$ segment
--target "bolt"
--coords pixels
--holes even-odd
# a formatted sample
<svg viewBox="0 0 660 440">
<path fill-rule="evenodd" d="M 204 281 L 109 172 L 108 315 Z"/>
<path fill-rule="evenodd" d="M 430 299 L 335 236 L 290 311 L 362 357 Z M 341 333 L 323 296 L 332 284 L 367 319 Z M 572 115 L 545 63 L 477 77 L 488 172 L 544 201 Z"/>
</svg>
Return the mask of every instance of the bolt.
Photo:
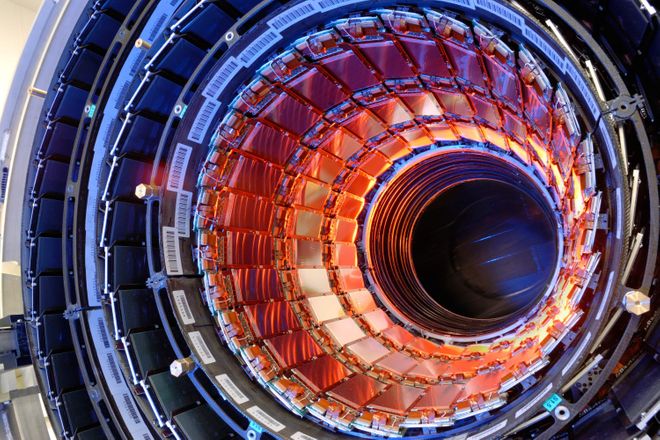
<svg viewBox="0 0 660 440">
<path fill-rule="evenodd" d="M 144 200 L 148 200 L 157 197 L 158 193 L 158 187 L 153 185 L 145 184 L 138 184 L 135 189 L 135 194 L 139 199 Z"/>
<path fill-rule="evenodd" d="M 139 49 L 143 49 L 147 50 L 151 48 L 152 44 L 147 41 L 143 39 L 140 38 L 135 41 L 135 47 Z"/>
<path fill-rule="evenodd" d="M 171 375 L 175 377 L 179 377 L 186 373 L 190 372 L 194 368 L 194 364 L 193 360 L 189 357 L 185 358 L 179 359 L 173 361 L 170 365 L 170 371 Z"/>
<path fill-rule="evenodd" d="M 638 291 L 628 291 L 624 296 L 623 300 L 623 304 L 627 311 L 636 315 L 642 315 L 650 310 L 650 298 L 642 292 Z"/>
</svg>

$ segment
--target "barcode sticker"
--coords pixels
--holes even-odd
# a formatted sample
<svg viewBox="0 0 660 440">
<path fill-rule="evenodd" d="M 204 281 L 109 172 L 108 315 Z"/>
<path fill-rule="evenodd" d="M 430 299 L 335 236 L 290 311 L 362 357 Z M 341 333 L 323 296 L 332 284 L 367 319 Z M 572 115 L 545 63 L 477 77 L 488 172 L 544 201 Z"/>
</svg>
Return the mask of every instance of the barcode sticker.
<svg viewBox="0 0 660 440">
<path fill-rule="evenodd" d="M 554 47 L 539 34 L 530 28 L 526 26 L 523 30 L 524 37 L 528 39 L 530 43 L 537 47 L 562 73 L 566 73 L 567 64 L 570 65 L 570 63 L 556 51 Z"/>
<path fill-rule="evenodd" d="M 133 401 L 129 393 L 123 393 L 122 396 L 124 406 L 131 417 L 134 423 L 138 424 L 141 423 L 141 420 L 136 409 Z"/>
<path fill-rule="evenodd" d="M 243 393 L 231 379 L 227 374 L 216 375 L 215 377 L 218 382 L 228 396 L 232 398 L 237 404 L 242 404 L 248 402 L 249 398 Z"/>
<path fill-rule="evenodd" d="M 103 318 L 99 318 L 97 322 L 99 333 L 100 336 L 103 343 L 103 347 L 106 349 L 110 348 L 110 345 L 109 336 L 107 332 L 107 328 L 105 322 Z"/>
<path fill-rule="evenodd" d="M 114 379 L 114 383 L 120 385 L 123 383 L 122 379 L 120 375 L 120 372 L 115 362 L 114 354 L 111 351 L 106 354 L 106 364 L 110 372 L 110 376 Z M 107 381 L 107 374 L 106 379 Z"/>
<path fill-rule="evenodd" d="M 276 420 L 271 416 L 264 411 L 259 407 L 255 405 L 247 409 L 247 412 L 258 422 L 269 428 L 275 432 L 278 432 L 285 428 L 286 426 Z"/>
<path fill-rule="evenodd" d="M 178 236 L 177 228 L 164 226 L 162 229 L 162 236 L 166 271 L 168 275 L 182 275 L 183 273 L 181 257 Z"/>
<path fill-rule="evenodd" d="M 186 296 L 185 291 L 180 290 L 173 291 L 174 302 L 182 321 L 184 325 L 189 325 L 195 323 L 195 319 L 192 313 L 188 302 Z"/>
<path fill-rule="evenodd" d="M 475 0 L 475 5 L 480 8 L 484 9 L 496 15 L 521 29 L 522 30 L 525 25 L 524 19 L 518 14 L 506 6 L 503 5 L 491 0 Z"/>
<path fill-rule="evenodd" d="M 327 12 L 329 10 L 337 9 L 344 6 L 351 4 L 360 2 L 362 0 L 321 0 L 319 3 L 320 10 L 323 12 Z"/>
<path fill-rule="evenodd" d="M 119 89 L 119 93 L 113 93 L 111 96 L 113 97 L 108 101 L 112 104 L 109 107 L 115 108 L 114 109 L 119 111 L 130 86 L 131 81 L 126 80 Z M 114 87 L 113 92 L 115 88 Z"/>
<path fill-rule="evenodd" d="M 191 147 L 181 143 L 178 143 L 173 154 L 170 168 L 168 176 L 166 188 L 171 191 L 178 191 L 182 189 L 184 179 L 192 151 Z"/>
<path fill-rule="evenodd" d="M 581 74 L 573 63 L 569 59 L 565 59 L 566 71 L 568 76 L 576 86 L 582 95 L 582 98 L 587 101 L 587 106 L 590 110 L 595 120 L 599 118 L 600 112 L 600 108 L 591 90 Z"/>
<path fill-rule="evenodd" d="M 213 99 L 206 99 L 196 116 L 190 130 L 188 137 L 189 140 L 201 144 L 208 131 L 215 115 L 220 105 L 221 104 Z"/>
<path fill-rule="evenodd" d="M 197 353 L 199 358 L 203 364 L 207 364 L 214 363 L 215 359 L 205 342 L 203 337 L 199 331 L 195 331 L 193 332 L 189 332 L 188 335 Z"/>
<path fill-rule="evenodd" d="M 99 361 L 100 372 L 118 409 L 118 413 L 136 438 L 152 439 L 147 426 L 137 410 L 136 403 L 133 399 L 120 366 L 115 349 L 110 343 L 109 331 L 105 324 L 105 318 L 103 310 L 99 308 L 87 311 L 87 318 L 90 324 L 89 328 L 92 340 L 90 346 L 94 348 L 96 357 Z"/>
<path fill-rule="evenodd" d="M 236 74 L 241 66 L 234 57 L 230 57 L 222 66 L 211 78 L 204 90 L 202 91 L 202 95 L 207 98 L 217 99 L 226 86 Z"/>
<path fill-rule="evenodd" d="M 175 224 L 179 237 L 184 238 L 188 238 L 190 235 L 190 222 L 192 202 L 192 192 L 183 190 L 177 192 L 175 210 Z"/>
<path fill-rule="evenodd" d="M 276 43 L 282 39 L 282 37 L 279 32 L 275 32 L 271 30 L 262 34 L 259 38 L 256 39 L 240 53 L 240 61 L 246 66 L 251 64 L 266 51 Z"/>
<path fill-rule="evenodd" d="M 301 21 L 305 18 L 317 12 L 315 3 L 307 1 L 309 2 L 304 2 L 286 9 L 286 11 L 278 15 L 267 23 L 269 26 L 279 31 L 287 28 Z"/>
</svg>

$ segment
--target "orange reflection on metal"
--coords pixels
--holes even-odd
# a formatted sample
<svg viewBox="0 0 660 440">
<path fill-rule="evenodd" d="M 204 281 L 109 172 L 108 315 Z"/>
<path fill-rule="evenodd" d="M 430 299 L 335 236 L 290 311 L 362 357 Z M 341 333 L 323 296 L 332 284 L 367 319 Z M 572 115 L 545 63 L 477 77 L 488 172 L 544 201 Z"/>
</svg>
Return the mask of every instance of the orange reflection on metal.
<svg viewBox="0 0 660 440">
<path fill-rule="evenodd" d="M 424 392 L 422 389 L 405 385 L 393 384 L 383 393 L 369 403 L 368 407 L 375 410 L 387 411 L 396 414 L 403 416 L 413 404 Z"/>
<path fill-rule="evenodd" d="M 555 94 L 535 58 L 522 47 L 515 52 L 479 24 L 471 27 L 442 14 L 382 11 L 372 16 L 336 23 L 331 29 L 305 37 L 291 50 L 270 61 L 239 95 L 224 119 L 199 178 L 200 191 L 195 220 L 198 262 L 223 335 L 230 346 L 249 360 L 249 368 L 298 409 L 312 408 L 320 415 L 347 428 L 355 426 L 380 432 L 398 432 L 399 422 L 451 424 L 452 418 L 504 402 L 499 395 L 531 372 L 543 367 L 545 357 L 579 318 L 578 304 L 594 266 L 588 237 L 595 232 L 595 222 L 586 212 L 594 206 L 593 164 L 589 162 L 589 144 L 576 159 L 579 130 L 565 95 Z M 462 140 L 487 144 L 490 149 L 509 154 L 528 168 L 534 167 L 543 184 L 553 189 L 563 210 L 566 270 L 560 277 L 563 283 L 526 323 L 485 344 L 444 343 L 398 325 L 366 289 L 357 242 L 367 195 L 397 161 L 432 143 Z"/>
<path fill-rule="evenodd" d="M 355 408 L 359 408 L 363 406 L 379 393 L 385 389 L 386 385 L 370 377 L 363 374 L 355 374 L 351 378 L 332 389 L 328 394 L 330 396 L 345 404 Z"/>
<path fill-rule="evenodd" d="M 303 330 L 297 330 L 292 333 L 279 336 L 265 340 L 265 343 L 282 368 L 289 368 L 307 361 L 323 354 L 323 350 L 316 342 L 310 334 Z"/>
<path fill-rule="evenodd" d="M 345 366 L 330 355 L 325 355 L 297 367 L 293 370 L 294 374 L 298 377 L 315 392 L 325 391 L 346 377 L 351 372 Z"/>
</svg>

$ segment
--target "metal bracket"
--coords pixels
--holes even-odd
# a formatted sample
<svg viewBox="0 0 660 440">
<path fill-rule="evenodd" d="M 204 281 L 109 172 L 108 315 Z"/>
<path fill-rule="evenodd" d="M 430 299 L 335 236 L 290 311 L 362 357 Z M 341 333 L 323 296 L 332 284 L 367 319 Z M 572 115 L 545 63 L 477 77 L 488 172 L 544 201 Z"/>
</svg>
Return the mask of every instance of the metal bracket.
<svg viewBox="0 0 660 440">
<path fill-rule="evenodd" d="M 528 389 L 537 382 L 537 379 L 533 376 L 529 376 L 521 382 L 520 383 L 520 384 L 525 390 Z"/>
<path fill-rule="evenodd" d="M 596 289 L 601 275 L 600 273 L 593 275 L 589 283 L 588 288 L 592 289 Z"/>
<path fill-rule="evenodd" d="M 577 383 L 578 387 L 583 393 L 587 391 L 591 386 L 596 377 L 600 375 L 602 369 L 595 365 L 591 370 L 589 370 L 585 376 Z"/>
<path fill-rule="evenodd" d="M 146 284 L 148 288 L 155 289 L 161 289 L 166 287 L 167 280 L 168 278 L 163 271 L 156 273 L 151 277 L 147 279 Z"/>
<path fill-rule="evenodd" d="M 569 331 L 566 335 L 561 341 L 562 344 L 567 347 L 574 341 L 577 336 L 577 334 L 575 332 L 571 331 Z"/>
<path fill-rule="evenodd" d="M 593 164 L 595 169 L 600 170 L 604 168 L 604 165 L 602 157 L 601 158 L 600 154 L 595 153 L 594 156 L 593 160 Z"/>
<path fill-rule="evenodd" d="M 99 309 L 101 307 L 95 306 L 88 306 L 84 307 L 78 306 L 71 306 L 65 310 L 63 314 L 64 318 L 68 320 L 73 320 L 80 319 L 80 315 L 82 312 Z"/>
<path fill-rule="evenodd" d="M 607 102 L 606 105 L 608 109 L 604 114 L 612 114 L 616 120 L 621 121 L 627 120 L 632 117 L 636 110 L 645 111 L 645 105 L 643 97 L 639 94 L 636 94 L 632 96 L 626 95 L 621 95 Z"/>
<path fill-rule="evenodd" d="M 65 310 L 64 314 L 63 315 L 66 320 L 75 320 L 79 319 L 80 315 L 80 309 L 76 308 L 76 309 L 69 310 Z"/>
</svg>

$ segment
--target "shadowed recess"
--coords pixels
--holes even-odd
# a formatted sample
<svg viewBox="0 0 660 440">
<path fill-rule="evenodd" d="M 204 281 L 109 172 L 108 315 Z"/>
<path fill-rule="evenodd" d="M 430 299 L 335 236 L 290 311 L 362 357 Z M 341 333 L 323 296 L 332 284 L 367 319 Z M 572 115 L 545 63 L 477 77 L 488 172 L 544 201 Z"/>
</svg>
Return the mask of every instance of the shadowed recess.
<svg viewBox="0 0 660 440">
<path fill-rule="evenodd" d="M 452 312 L 471 318 L 489 319 L 511 314 L 532 304 L 541 296 L 551 281 L 557 256 L 553 223 L 536 201 L 522 190 L 509 184 L 490 180 L 476 180 L 459 184 L 443 192 L 430 202 L 418 218 L 413 231 L 412 250 L 413 263 L 421 284 L 434 300 Z"/>
</svg>

